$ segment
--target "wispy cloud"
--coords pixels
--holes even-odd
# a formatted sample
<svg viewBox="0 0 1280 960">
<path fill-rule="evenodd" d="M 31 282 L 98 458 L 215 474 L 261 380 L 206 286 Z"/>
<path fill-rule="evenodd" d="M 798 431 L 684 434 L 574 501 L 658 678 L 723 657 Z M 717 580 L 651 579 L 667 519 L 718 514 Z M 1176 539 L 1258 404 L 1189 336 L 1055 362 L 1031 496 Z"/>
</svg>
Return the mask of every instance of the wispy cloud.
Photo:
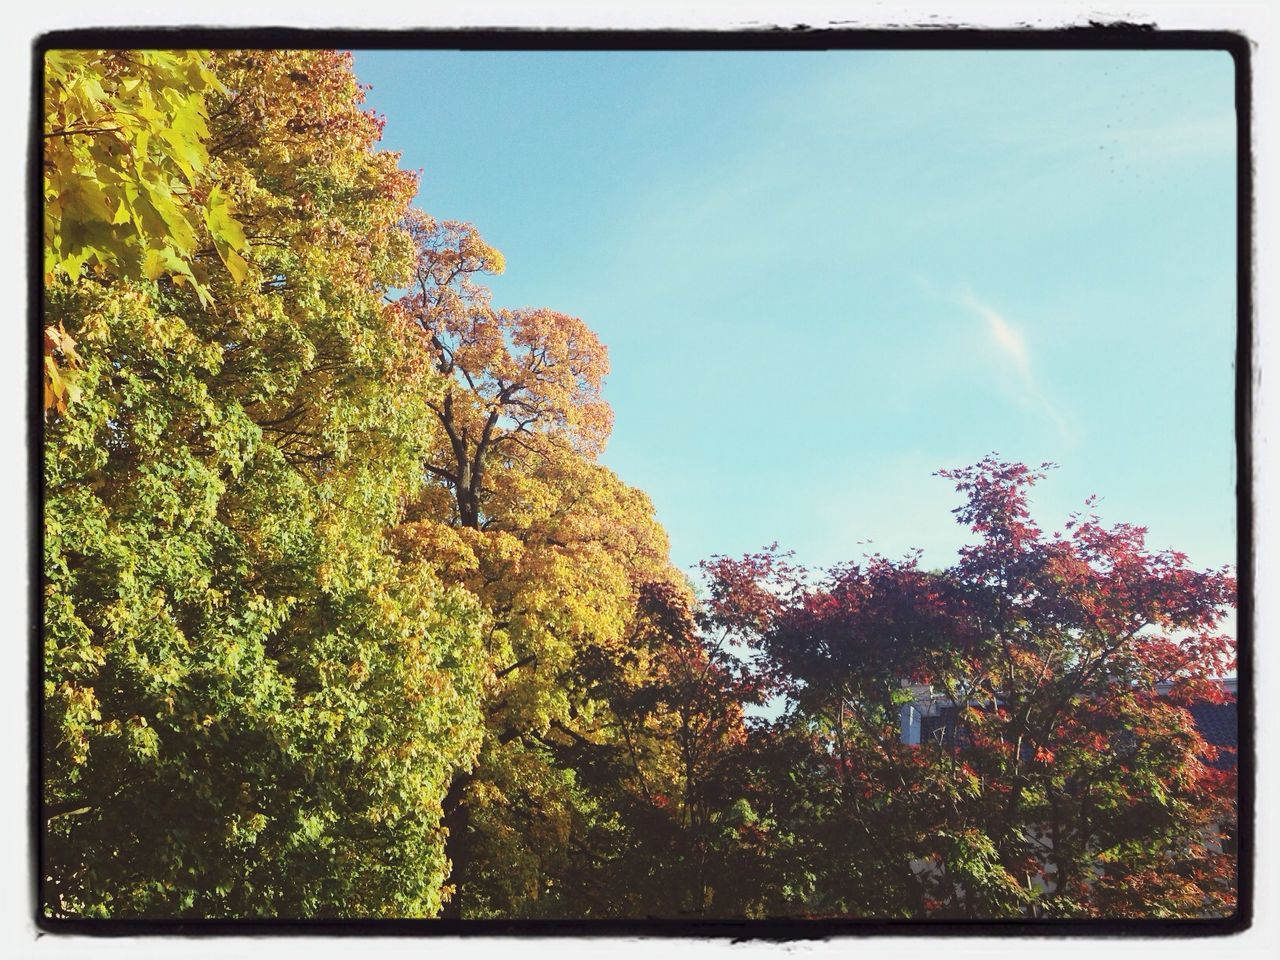
<svg viewBox="0 0 1280 960">
<path fill-rule="evenodd" d="M 987 345 L 995 350 L 997 357 L 1012 371 L 1011 384 L 1020 403 L 1039 410 L 1054 423 L 1065 443 L 1075 444 L 1076 432 L 1068 420 L 1047 395 L 1034 373 L 1031 354 L 1024 336 L 1019 328 L 998 311 L 965 288 L 958 297 L 960 303 L 984 322 Z"/>
<path fill-rule="evenodd" d="M 969 290 L 962 293 L 962 303 L 985 320 L 991 341 L 1013 363 L 1024 386 L 1035 388 L 1036 386 L 1031 369 L 1030 359 L 1025 340 L 1021 333 L 993 308 L 977 299 Z"/>
</svg>

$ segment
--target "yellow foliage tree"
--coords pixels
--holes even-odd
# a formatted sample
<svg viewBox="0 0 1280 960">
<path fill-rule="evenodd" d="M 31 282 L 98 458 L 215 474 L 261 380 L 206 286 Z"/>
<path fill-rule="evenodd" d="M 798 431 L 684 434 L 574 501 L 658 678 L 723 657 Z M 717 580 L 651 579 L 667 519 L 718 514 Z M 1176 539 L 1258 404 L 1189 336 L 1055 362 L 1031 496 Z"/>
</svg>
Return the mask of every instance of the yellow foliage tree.
<svg viewBox="0 0 1280 960">
<path fill-rule="evenodd" d="M 430 404 L 439 425 L 436 442 L 422 464 L 427 484 L 394 537 L 404 550 L 432 558 L 477 596 L 489 616 L 485 647 L 491 675 L 486 702 L 489 735 L 476 772 L 458 776 L 445 802 L 454 887 L 462 887 L 472 858 L 470 806 L 498 795 L 512 768 L 542 762 L 528 749 L 551 730 L 591 716 L 601 706 L 574 669 L 583 650 L 596 649 L 618 658 L 642 582 L 680 580 L 667 561 L 668 543 L 646 495 L 626 486 L 595 460 L 607 440 L 613 416 L 600 394 L 608 363 L 605 347 L 581 320 L 549 309 L 496 310 L 478 276 L 502 268 L 502 258 L 467 224 L 439 223 L 421 216 L 410 221 L 417 245 L 414 287 L 399 305 L 407 331 L 416 338 L 424 361 L 446 381 L 442 394 Z M 464 914 L 461 891 L 448 906 L 455 916 Z"/>
</svg>

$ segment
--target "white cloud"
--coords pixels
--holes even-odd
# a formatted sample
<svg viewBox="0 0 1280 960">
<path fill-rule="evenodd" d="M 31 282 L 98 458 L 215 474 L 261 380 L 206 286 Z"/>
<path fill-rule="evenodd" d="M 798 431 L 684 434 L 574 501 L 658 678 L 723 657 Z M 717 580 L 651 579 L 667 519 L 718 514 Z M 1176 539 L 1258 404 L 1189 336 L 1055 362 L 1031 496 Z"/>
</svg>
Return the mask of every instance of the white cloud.
<svg viewBox="0 0 1280 960">
<path fill-rule="evenodd" d="M 975 298 L 972 293 L 966 290 L 962 296 L 962 303 L 985 320 L 991 340 L 1006 356 L 1013 364 L 1024 386 L 1037 388 L 1031 370 L 1030 359 L 1025 340 L 1020 331 L 1015 328 L 998 312 Z"/>
<path fill-rule="evenodd" d="M 959 296 L 959 303 L 984 321 L 987 345 L 994 348 L 997 355 L 1015 374 L 1011 379 L 1017 398 L 1023 405 L 1038 409 L 1054 423 L 1065 443 L 1075 444 L 1076 432 L 1065 416 L 1061 413 L 1044 392 L 1033 371 L 1031 354 L 1021 330 L 998 311 L 978 298 L 967 288 Z"/>
</svg>

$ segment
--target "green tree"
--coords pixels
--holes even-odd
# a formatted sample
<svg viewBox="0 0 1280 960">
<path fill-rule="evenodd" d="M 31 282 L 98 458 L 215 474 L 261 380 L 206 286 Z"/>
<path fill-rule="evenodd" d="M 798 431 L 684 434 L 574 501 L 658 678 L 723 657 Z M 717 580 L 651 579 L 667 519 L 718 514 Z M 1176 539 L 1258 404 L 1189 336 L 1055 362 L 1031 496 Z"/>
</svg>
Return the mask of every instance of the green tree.
<svg viewBox="0 0 1280 960">
<path fill-rule="evenodd" d="M 403 224 L 416 182 L 375 146 L 381 126 L 363 110 L 348 58 L 333 52 L 223 52 L 196 64 L 184 54 L 164 62 L 189 66 L 188 84 L 151 92 L 159 126 L 191 134 L 156 162 L 178 165 L 190 191 L 175 203 L 192 234 L 111 220 L 111 244 L 75 264 L 71 246 L 57 247 L 45 302 L 48 318 L 76 341 L 80 398 L 49 421 L 46 439 L 44 717 L 45 910 L 53 916 L 430 916 L 438 910 L 446 872 L 440 802 L 456 768 L 471 764 L 480 744 L 481 608 L 465 590 L 444 585 L 429 564 L 391 553 L 385 538 L 415 486 L 435 428 L 427 401 L 442 385 L 414 356 L 402 317 L 384 298 L 409 279 L 413 246 Z M 101 104 L 98 89 L 138 98 L 151 73 L 132 74 L 133 55 L 76 56 L 71 96 Z M 191 270 L 146 271 L 148 253 L 167 241 Z M 241 264 L 219 234 L 231 209 L 244 232 Z M 57 227 L 64 239 L 80 201 L 64 206 Z M 181 169 L 194 137 L 205 156 Z"/>
</svg>

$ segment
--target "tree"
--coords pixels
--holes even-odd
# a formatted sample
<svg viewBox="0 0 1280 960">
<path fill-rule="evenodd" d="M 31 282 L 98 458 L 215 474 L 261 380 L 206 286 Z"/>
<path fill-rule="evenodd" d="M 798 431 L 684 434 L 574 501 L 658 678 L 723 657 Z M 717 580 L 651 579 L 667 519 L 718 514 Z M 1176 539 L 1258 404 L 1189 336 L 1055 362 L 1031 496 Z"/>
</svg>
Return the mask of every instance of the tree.
<svg viewBox="0 0 1280 960">
<path fill-rule="evenodd" d="M 491 494 L 485 478 L 491 462 L 526 463 L 546 456 L 545 440 L 556 438 L 589 457 L 601 451 L 611 426 L 611 413 L 599 391 L 608 368 L 607 353 L 595 334 L 578 319 L 546 309 L 507 310 L 491 308 L 488 292 L 471 280 L 476 272 L 499 272 L 505 264 L 500 254 L 484 243 L 469 225 L 450 222 L 438 224 L 424 215 L 413 215 L 408 224 L 418 243 L 414 292 L 401 301 L 401 309 L 413 318 L 434 368 L 448 381 L 443 397 L 433 407 L 443 431 L 442 442 L 423 467 L 453 492 L 459 525 L 478 530 L 484 525 L 484 501 Z"/>
<path fill-rule="evenodd" d="M 417 246 L 414 285 L 396 306 L 425 363 L 445 382 L 443 393 L 429 401 L 437 423 L 435 443 L 422 462 L 425 485 L 394 536 L 406 556 L 421 556 L 451 570 L 453 581 L 476 595 L 488 616 L 485 640 L 490 677 L 484 700 L 489 732 L 476 769 L 457 774 L 445 803 L 451 865 L 449 915 L 462 917 L 487 908 L 483 885 L 469 884 L 470 875 L 511 876 L 509 863 L 484 863 L 498 854 L 493 834 L 503 833 L 514 803 L 540 803 L 528 791 L 532 784 L 558 789 L 570 772 L 553 769 L 543 739 L 553 725 L 566 729 L 598 708 L 574 667 L 585 650 L 618 657 L 642 582 L 673 579 L 665 534 L 654 520 L 651 502 L 594 461 L 607 439 L 612 414 L 599 393 L 608 367 L 606 348 L 581 320 L 547 309 L 496 310 L 476 276 L 503 268 L 503 258 L 469 226 L 413 214 L 406 220 Z M 508 798 L 495 818 L 475 820 L 471 810 L 496 797 Z M 520 798 L 509 788 L 513 769 L 522 770 Z M 534 876 L 523 884 L 539 889 L 543 878 Z"/>
<path fill-rule="evenodd" d="M 1234 860 L 1220 851 L 1234 815 L 1234 776 L 1207 764 L 1214 751 L 1197 733 L 1186 707 L 1196 699 L 1222 699 L 1214 679 L 1234 667 L 1234 641 L 1218 629 L 1236 594 L 1229 570 L 1192 570 L 1181 553 L 1147 550 L 1141 527 L 1104 527 L 1095 516 L 1071 517 L 1065 533 L 1047 537 L 1029 518 L 1027 490 L 1044 473 L 989 457 L 972 468 L 943 472 L 967 498 L 955 514 L 981 538 L 947 571 L 921 571 L 915 557 L 839 567 L 817 588 L 779 574 L 770 554 L 719 563 L 718 588 L 732 595 L 762 597 L 752 636 L 788 682 L 795 710 L 784 724 L 800 724 L 815 737 L 806 805 L 779 804 L 774 812 L 811 840 L 814 893 L 793 910 L 859 916 L 1195 916 L 1228 914 L 1234 906 Z M 907 683 L 934 690 L 949 717 L 936 739 L 917 746 L 901 743 L 899 714 L 911 697 Z"/>
<path fill-rule="evenodd" d="M 45 911 L 62 916 L 430 916 L 439 909 L 446 872 L 440 805 L 455 770 L 472 763 L 481 743 L 482 609 L 464 589 L 444 584 L 430 563 L 393 554 L 385 539 L 417 485 L 436 427 L 426 400 L 443 386 L 417 359 L 387 294 L 410 280 L 414 246 L 403 224 L 417 182 L 376 146 L 381 124 L 361 109 L 349 57 L 329 52 L 228 51 L 211 57 L 196 81 L 152 99 L 158 127 L 179 130 L 199 88 L 209 129 L 196 131 L 207 152 L 177 206 L 192 234 L 110 223 L 112 245 L 84 260 L 75 278 L 65 242 L 46 293 L 46 315 L 76 341 L 81 398 L 49 420 L 45 453 L 44 816 L 46 820 Z M 79 84 L 138 97 L 149 75 L 132 76 L 129 57 L 78 54 Z M 224 197 L 247 238 L 239 270 L 198 204 Z M 144 267 L 157 243 L 178 243 L 198 287 L 180 269 L 152 276 Z M 65 240 L 76 202 L 55 226 Z M 107 176 L 94 166 L 81 180 Z"/>
<path fill-rule="evenodd" d="M 573 673 L 586 688 L 587 700 L 598 705 L 592 714 L 554 723 L 540 741 L 549 766 L 567 773 L 573 791 L 558 812 L 568 842 L 529 849 L 521 860 L 533 860 L 553 882 L 535 893 L 502 904 L 507 910 L 539 916 L 585 915 L 594 917 L 742 915 L 750 902 L 750 874 L 742 868 L 744 838 L 740 832 L 752 814 L 740 799 L 739 762 L 744 741 L 743 704 L 760 701 L 754 676 L 717 643 L 707 643 L 696 622 L 691 590 L 683 583 L 651 582 L 642 584 L 621 652 L 597 647 L 581 649 Z M 530 835 L 546 832 L 531 824 Z"/>
</svg>

